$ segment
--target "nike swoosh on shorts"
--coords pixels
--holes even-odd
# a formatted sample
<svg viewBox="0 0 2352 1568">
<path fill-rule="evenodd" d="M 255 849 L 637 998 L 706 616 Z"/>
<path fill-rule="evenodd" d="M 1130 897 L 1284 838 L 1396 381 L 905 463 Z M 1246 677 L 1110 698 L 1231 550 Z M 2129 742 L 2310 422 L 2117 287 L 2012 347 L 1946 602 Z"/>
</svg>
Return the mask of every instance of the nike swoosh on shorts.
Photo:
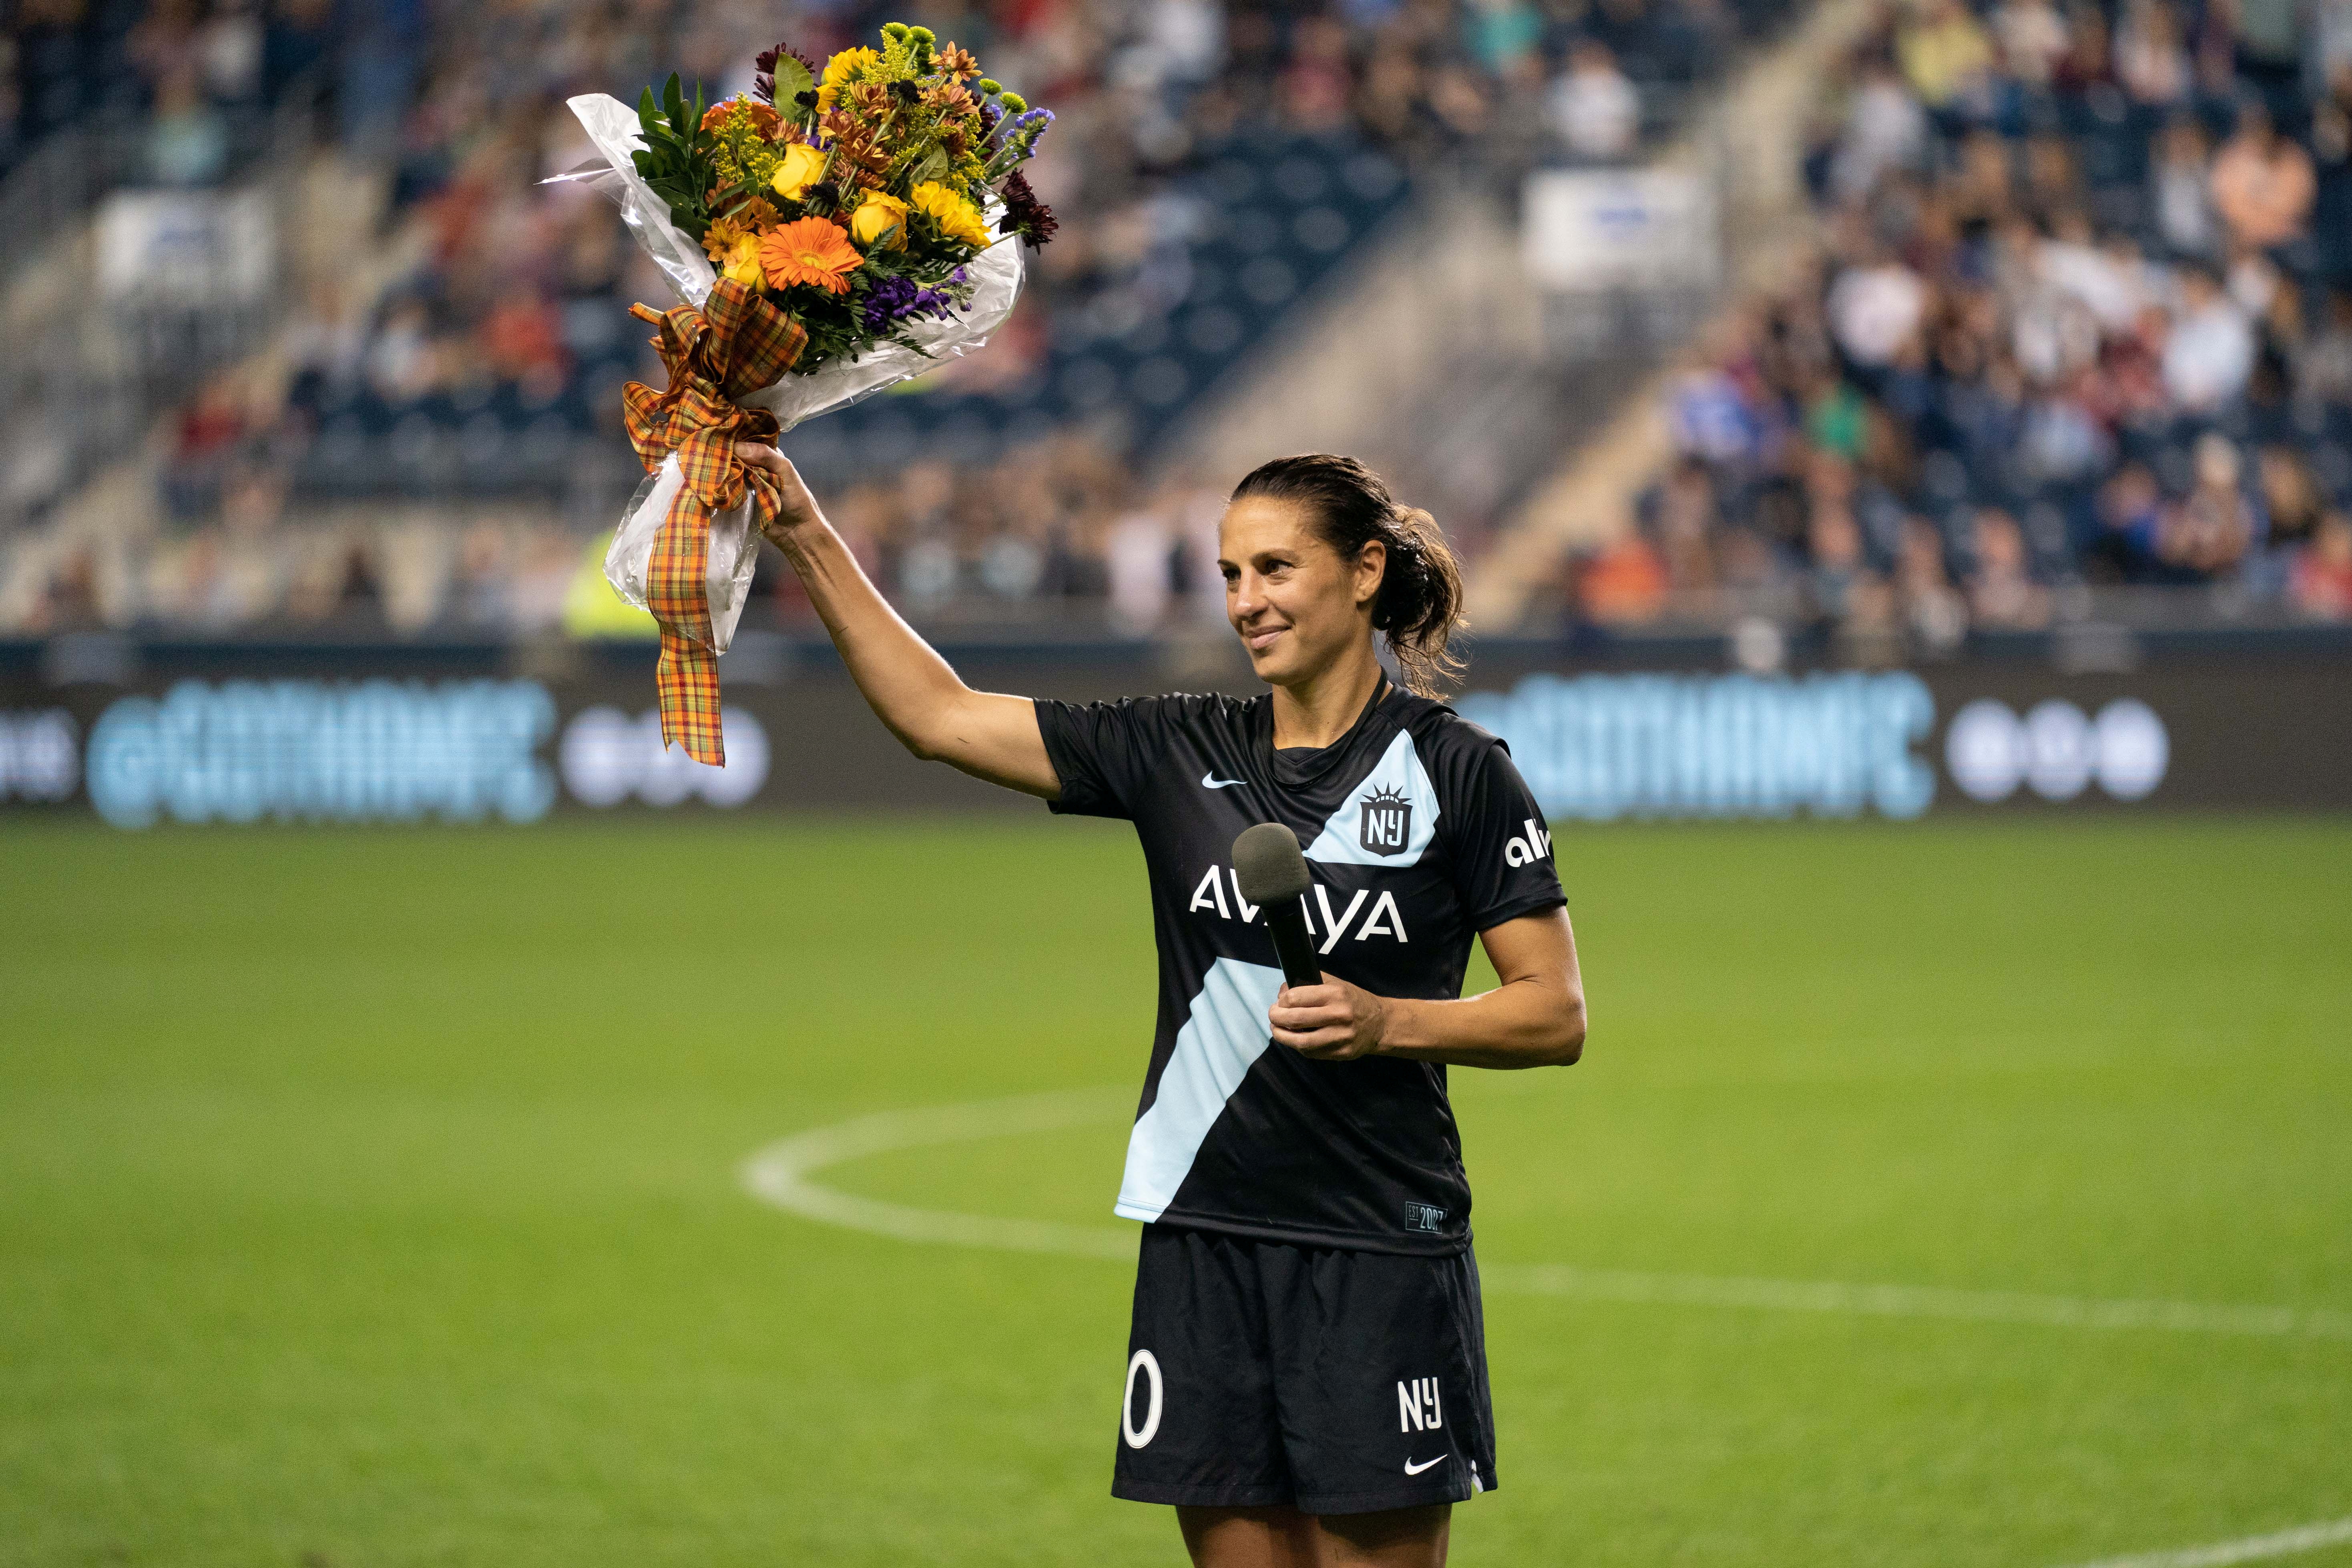
<svg viewBox="0 0 2352 1568">
<path fill-rule="evenodd" d="M 1228 787 L 1244 782 L 1237 780 L 1215 780 L 1212 772 L 1205 772 L 1202 783 L 1204 787 L 1211 789 Z"/>
<path fill-rule="evenodd" d="M 1403 1470 L 1407 1476 L 1416 1476 L 1436 1465 L 1451 1455 L 1449 1451 L 1432 1459 L 1417 1465 L 1409 1458 L 1404 1462 Z"/>
</svg>

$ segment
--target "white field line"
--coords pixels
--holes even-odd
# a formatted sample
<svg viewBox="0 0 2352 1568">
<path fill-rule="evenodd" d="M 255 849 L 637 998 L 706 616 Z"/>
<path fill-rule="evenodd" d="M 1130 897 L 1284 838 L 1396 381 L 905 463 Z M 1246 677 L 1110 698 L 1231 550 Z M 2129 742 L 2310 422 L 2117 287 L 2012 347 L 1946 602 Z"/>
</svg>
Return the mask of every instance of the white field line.
<svg viewBox="0 0 2352 1568">
<path fill-rule="evenodd" d="M 751 1193 L 780 1208 L 824 1222 L 908 1241 L 1132 1261 L 1139 1243 L 1131 1230 L 920 1209 L 842 1194 L 807 1180 L 812 1173 L 845 1161 L 883 1152 L 1103 1122 L 1133 1111 L 1134 1095 L 1125 1090 L 1088 1089 L 875 1114 L 787 1137 L 755 1152 L 741 1167 L 741 1178 Z"/>
<path fill-rule="evenodd" d="M 2286 1556 L 2352 1542 L 2352 1518 L 2303 1526 L 2232 1542 L 2100 1561 L 2083 1568 L 2222 1568 L 2226 1565 Z"/>
<path fill-rule="evenodd" d="M 2001 1322 L 2088 1330 L 2155 1330 L 2240 1335 L 2352 1338 L 2352 1313 L 2154 1300 L 2105 1300 L 1920 1287 L 1643 1273 L 1549 1265 L 1502 1265 L 1481 1268 L 1482 1283 L 1489 1289 L 1641 1304 L 1668 1304 Z"/>
<path fill-rule="evenodd" d="M 848 1160 L 896 1151 L 1063 1129 L 1132 1114 L 1132 1091 L 1100 1088 L 886 1112 L 797 1133 L 759 1150 L 740 1169 L 746 1188 L 765 1203 L 814 1220 L 911 1242 L 1129 1261 L 1137 1252 L 1134 1230 L 923 1209 L 843 1194 L 810 1180 L 816 1172 Z M 2082 1298 L 1921 1287 L 1637 1272 L 1550 1265 L 1484 1266 L 1481 1279 L 1486 1290 L 1601 1301 L 1986 1322 L 2096 1331 L 2146 1330 L 2231 1335 L 2352 1339 L 2352 1313 L 2318 1310 Z M 2189 1568 L 2206 1559 L 2126 1560 L 2132 1568 Z"/>
</svg>

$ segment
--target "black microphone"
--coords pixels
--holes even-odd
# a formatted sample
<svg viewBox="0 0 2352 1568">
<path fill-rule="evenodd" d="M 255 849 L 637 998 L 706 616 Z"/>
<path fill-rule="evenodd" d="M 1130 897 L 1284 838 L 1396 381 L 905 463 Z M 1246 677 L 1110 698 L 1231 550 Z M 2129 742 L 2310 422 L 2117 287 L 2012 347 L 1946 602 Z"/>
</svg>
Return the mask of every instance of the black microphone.
<svg viewBox="0 0 2352 1568">
<path fill-rule="evenodd" d="M 1264 823 L 1245 829 L 1235 840 L 1232 850 L 1238 890 L 1244 902 L 1263 907 L 1286 984 L 1296 987 L 1320 984 L 1323 977 L 1313 950 L 1303 901 L 1310 884 L 1307 868 L 1296 833 L 1280 823 Z"/>
</svg>

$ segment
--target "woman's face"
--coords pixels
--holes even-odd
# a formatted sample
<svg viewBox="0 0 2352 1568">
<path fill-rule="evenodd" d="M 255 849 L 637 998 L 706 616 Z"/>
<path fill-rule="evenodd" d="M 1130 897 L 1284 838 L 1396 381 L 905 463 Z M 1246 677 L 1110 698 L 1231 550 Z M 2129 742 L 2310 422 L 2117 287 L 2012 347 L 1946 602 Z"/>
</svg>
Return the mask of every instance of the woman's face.
<svg viewBox="0 0 2352 1568">
<path fill-rule="evenodd" d="M 1370 611 L 1385 566 L 1385 546 L 1369 542 L 1357 558 L 1345 559 L 1316 532 L 1307 510 L 1294 503 L 1250 496 L 1229 505 L 1221 523 L 1219 565 L 1226 584 L 1226 610 L 1258 677 L 1273 686 L 1292 686 L 1312 680 L 1370 636 Z"/>
</svg>

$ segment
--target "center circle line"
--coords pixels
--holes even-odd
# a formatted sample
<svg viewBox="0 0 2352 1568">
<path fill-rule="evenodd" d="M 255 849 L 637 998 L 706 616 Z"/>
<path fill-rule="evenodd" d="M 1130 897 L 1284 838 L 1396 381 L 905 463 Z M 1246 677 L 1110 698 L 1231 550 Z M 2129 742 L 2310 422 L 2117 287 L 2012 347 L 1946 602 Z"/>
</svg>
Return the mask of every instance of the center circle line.
<svg viewBox="0 0 2352 1568">
<path fill-rule="evenodd" d="M 761 1148 L 743 1162 L 739 1173 L 745 1189 L 764 1204 L 822 1223 L 911 1243 L 1127 1261 L 1137 1256 L 1137 1230 L 921 1208 L 840 1192 L 813 1180 L 817 1172 L 851 1160 L 889 1152 L 1097 1124 L 1133 1114 L 1133 1090 L 1105 1087 L 882 1111 L 794 1133 Z M 2083 1297 L 1903 1285 L 1801 1280 L 1593 1268 L 1567 1264 L 1482 1265 L 1481 1284 L 1489 1291 L 1609 1302 L 2014 1324 L 2087 1331 L 2139 1331 L 2352 1341 L 2352 1312 L 2316 1309 Z"/>
</svg>

